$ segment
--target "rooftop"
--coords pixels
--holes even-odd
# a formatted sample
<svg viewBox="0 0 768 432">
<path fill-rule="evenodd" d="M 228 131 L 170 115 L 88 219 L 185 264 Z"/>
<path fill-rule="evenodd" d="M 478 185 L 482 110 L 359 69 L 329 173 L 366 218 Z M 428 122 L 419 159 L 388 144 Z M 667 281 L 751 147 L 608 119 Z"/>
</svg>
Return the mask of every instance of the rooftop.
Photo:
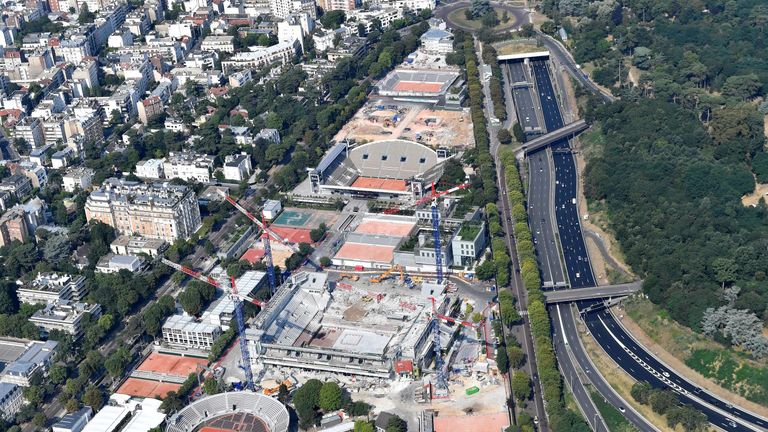
<svg viewBox="0 0 768 432">
<path fill-rule="evenodd" d="M 478 235 L 481 230 L 482 226 L 480 223 L 464 223 L 459 231 L 459 235 L 462 240 L 473 240 Z"/>
</svg>

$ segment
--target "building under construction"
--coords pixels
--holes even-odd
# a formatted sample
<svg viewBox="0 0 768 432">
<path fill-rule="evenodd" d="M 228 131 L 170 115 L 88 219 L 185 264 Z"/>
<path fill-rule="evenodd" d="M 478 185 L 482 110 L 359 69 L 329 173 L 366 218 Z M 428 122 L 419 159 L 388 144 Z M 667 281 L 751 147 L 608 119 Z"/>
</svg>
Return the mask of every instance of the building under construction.
<svg viewBox="0 0 768 432">
<path fill-rule="evenodd" d="M 408 373 L 428 367 L 433 359 L 433 346 L 432 327 L 437 321 L 431 320 L 432 303 L 428 295 L 436 295 L 438 307 L 445 308 L 448 299 L 433 290 L 409 295 L 401 290 L 386 290 L 383 283 L 373 292 L 366 283 L 335 283 L 333 289 L 329 289 L 326 273 L 311 273 L 304 272 L 293 276 L 283 284 L 247 330 L 250 356 L 253 366 L 257 369 L 267 366 L 276 366 L 380 378 L 391 378 L 396 373 Z M 446 328 L 441 334 L 445 337 L 445 347 L 454 332 Z"/>
</svg>

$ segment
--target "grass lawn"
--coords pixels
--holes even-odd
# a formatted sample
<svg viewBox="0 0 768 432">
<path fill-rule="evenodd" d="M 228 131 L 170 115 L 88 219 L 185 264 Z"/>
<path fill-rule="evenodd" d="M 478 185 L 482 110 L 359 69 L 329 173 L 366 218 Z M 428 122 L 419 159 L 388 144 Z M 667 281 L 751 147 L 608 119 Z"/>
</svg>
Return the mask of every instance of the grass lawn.
<svg viewBox="0 0 768 432">
<path fill-rule="evenodd" d="M 507 43 L 496 48 L 498 55 L 507 55 L 527 53 L 544 51 L 545 49 L 541 47 L 535 45 L 524 43 Z"/>
<path fill-rule="evenodd" d="M 450 13 L 447 18 L 458 26 L 474 30 L 480 30 L 482 27 L 482 23 L 480 19 L 472 20 L 467 20 L 464 12 L 470 8 L 460 8 Z M 494 8 L 500 23 L 491 30 L 500 31 L 511 29 L 515 24 L 515 18 L 510 13 L 508 22 L 501 21 L 505 10 L 498 8 Z"/>
<path fill-rule="evenodd" d="M 618 410 L 606 402 L 602 396 L 594 390 L 590 390 L 590 395 L 610 431 L 615 432 L 635 432 L 638 430 L 628 422 Z"/>
</svg>

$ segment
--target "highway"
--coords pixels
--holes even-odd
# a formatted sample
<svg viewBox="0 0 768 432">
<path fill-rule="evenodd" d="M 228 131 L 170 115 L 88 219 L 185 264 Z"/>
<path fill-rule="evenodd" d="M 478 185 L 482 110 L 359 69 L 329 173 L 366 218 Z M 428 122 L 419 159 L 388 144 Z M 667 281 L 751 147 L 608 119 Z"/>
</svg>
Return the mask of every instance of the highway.
<svg viewBox="0 0 768 432">
<path fill-rule="evenodd" d="M 534 244 L 537 251 L 542 273 L 542 279 L 545 287 L 565 283 L 564 273 L 562 269 L 559 251 L 557 247 L 555 231 L 550 217 L 549 209 L 553 191 L 551 187 L 552 168 L 547 152 L 540 152 L 528 158 L 529 166 L 529 181 L 528 204 L 529 223 L 531 228 Z"/>
<path fill-rule="evenodd" d="M 632 282 L 632 283 L 613 285 L 606 285 L 594 287 L 584 288 L 576 290 L 569 290 L 545 291 L 546 302 L 549 304 L 554 303 L 570 302 L 585 300 L 591 300 L 604 299 L 614 297 L 620 297 L 629 295 L 642 290 L 642 281 Z"/>
<path fill-rule="evenodd" d="M 607 310 L 586 314 L 582 317 L 590 332 L 605 351 L 616 363 L 636 380 L 645 381 L 658 388 L 671 388 L 682 402 L 694 406 L 705 414 L 712 424 L 727 431 L 758 431 L 768 427 L 768 421 L 736 407 L 700 389 L 684 379 L 649 353 L 631 338 Z M 578 180 L 573 155 L 566 151 L 555 151 L 553 155 L 556 173 L 555 211 L 566 263 L 566 270 L 570 279 L 572 288 L 579 288 L 596 286 L 581 232 L 577 208 L 575 201 Z M 533 61 L 533 67 L 547 128 L 562 126 L 562 121 L 548 71 L 548 65 L 543 61 Z M 568 150 L 568 142 L 564 140 L 553 145 L 554 149 Z M 595 301 L 585 301 L 576 303 L 581 310 Z M 550 312 L 556 312 L 557 308 L 550 307 Z M 625 411 L 625 417 L 630 418 Z"/>
</svg>

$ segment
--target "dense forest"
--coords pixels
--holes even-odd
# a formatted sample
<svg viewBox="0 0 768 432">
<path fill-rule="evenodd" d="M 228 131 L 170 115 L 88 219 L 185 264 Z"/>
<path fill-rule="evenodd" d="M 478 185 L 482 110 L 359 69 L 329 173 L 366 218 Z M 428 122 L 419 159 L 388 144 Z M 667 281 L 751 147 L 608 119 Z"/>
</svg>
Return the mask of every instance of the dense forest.
<svg viewBox="0 0 768 432">
<path fill-rule="evenodd" d="M 645 291 L 654 302 L 665 307 L 673 318 L 697 330 L 704 330 L 725 342 L 748 346 L 730 336 L 728 328 L 702 329 L 702 319 L 724 307 L 748 312 L 751 317 L 768 320 L 768 290 L 765 280 L 768 267 L 768 208 L 763 200 L 755 207 L 744 206 L 739 199 L 755 189 L 755 179 L 766 180 L 768 165 L 762 121 L 768 107 L 763 98 L 768 90 L 768 62 L 765 33 L 768 26 L 768 6 L 761 0 L 650 1 L 646 0 L 617 1 L 547 0 L 542 6 L 554 21 L 541 27 L 548 33 L 561 26 L 569 32 L 574 55 L 597 82 L 607 87 L 621 99 L 611 104 L 590 103 L 585 116 L 602 130 L 604 145 L 589 159 L 585 175 L 585 192 L 590 200 L 603 203 L 628 263 L 645 281 Z M 761 349 L 750 348 L 756 355 L 767 345 L 761 335 Z"/>
</svg>

